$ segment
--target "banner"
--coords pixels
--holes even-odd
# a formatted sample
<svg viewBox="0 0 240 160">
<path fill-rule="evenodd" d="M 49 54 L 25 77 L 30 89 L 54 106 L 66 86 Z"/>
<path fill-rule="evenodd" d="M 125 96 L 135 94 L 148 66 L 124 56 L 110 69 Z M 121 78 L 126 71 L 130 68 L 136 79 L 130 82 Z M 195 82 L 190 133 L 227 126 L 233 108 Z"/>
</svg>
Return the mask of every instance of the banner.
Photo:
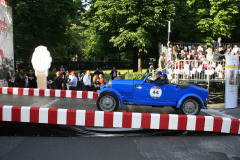
<svg viewBox="0 0 240 160">
<path fill-rule="evenodd" d="M 225 73 L 226 71 L 225 88 L 225 108 L 235 108 L 239 105 L 237 104 L 238 92 L 238 75 L 239 57 L 236 55 L 227 55 L 226 58 L 226 68 Z"/>
<path fill-rule="evenodd" d="M 14 64 L 13 38 L 13 34 L 12 15 L 12 8 L 8 6 L 8 5 L 4 0 L 0 0 L 0 80 L 5 79 L 10 66 Z"/>
</svg>

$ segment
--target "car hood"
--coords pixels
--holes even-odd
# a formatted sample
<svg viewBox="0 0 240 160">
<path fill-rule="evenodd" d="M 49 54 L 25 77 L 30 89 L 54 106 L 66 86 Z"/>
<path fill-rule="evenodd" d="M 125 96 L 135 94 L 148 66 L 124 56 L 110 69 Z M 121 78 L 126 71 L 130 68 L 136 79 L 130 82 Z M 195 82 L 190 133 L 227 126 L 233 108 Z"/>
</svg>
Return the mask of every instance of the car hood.
<svg viewBox="0 0 240 160">
<path fill-rule="evenodd" d="M 133 85 L 135 80 L 111 80 L 113 81 L 109 81 L 108 83 L 101 87 L 101 89 L 108 88 L 115 88 L 115 89 L 120 87 L 120 89 L 122 85 L 123 86 L 129 85 L 127 86 L 132 85 Z M 140 79 L 139 81 L 141 81 Z"/>
<path fill-rule="evenodd" d="M 112 84 L 132 84 L 133 82 L 133 80 L 112 80 Z"/>
</svg>

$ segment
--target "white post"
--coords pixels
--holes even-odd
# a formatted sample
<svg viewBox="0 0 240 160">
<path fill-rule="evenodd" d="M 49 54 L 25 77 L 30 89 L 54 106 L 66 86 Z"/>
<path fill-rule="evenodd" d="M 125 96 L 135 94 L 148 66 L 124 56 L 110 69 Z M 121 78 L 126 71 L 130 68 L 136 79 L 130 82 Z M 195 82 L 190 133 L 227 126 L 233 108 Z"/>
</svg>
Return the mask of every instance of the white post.
<svg viewBox="0 0 240 160">
<path fill-rule="evenodd" d="M 226 64 L 225 77 L 226 75 L 225 82 L 225 108 L 237 108 L 238 104 L 237 105 L 238 93 L 238 80 L 237 82 L 238 75 L 239 57 L 236 55 L 227 55 L 226 58 Z"/>
<path fill-rule="evenodd" d="M 48 69 L 49 69 L 51 65 L 52 59 L 50 55 L 50 53 L 47 49 L 47 47 L 43 46 L 38 46 L 35 50 L 32 57 L 32 63 L 33 67 L 35 70 L 35 74 L 37 78 L 37 82 L 39 90 L 40 89 L 46 89 L 47 87 L 47 83 Z"/>
<path fill-rule="evenodd" d="M 168 21 L 168 39 L 167 46 L 169 50 L 170 39 L 170 37 L 171 27 L 170 29 L 171 25 L 171 21 Z"/>
</svg>

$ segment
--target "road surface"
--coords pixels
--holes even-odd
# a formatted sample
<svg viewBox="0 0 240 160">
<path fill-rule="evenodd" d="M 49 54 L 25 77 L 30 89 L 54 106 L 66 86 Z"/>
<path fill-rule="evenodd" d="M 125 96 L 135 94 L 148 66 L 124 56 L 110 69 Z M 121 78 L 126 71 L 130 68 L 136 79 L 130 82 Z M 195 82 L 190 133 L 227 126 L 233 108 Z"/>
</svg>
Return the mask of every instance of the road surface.
<svg viewBox="0 0 240 160">
<path fill-rule="evenodd" d="M 143 130 L 144 131 L 137 130 L 133 131 L 127 130 L 123 131 L 119 130 L 111 131 L 95 131 L 94 129 L 81 127 L 39 124 L 30 124 L 6 122 L 0 122 L 0 160 L 22 160 L 29 159 L 33 160 L 37 159 L 41 160 L 52 159 L 50 160 L 73 159 L 101 159 L 105 160 L 110 159 L 132 159 L 148 159 L 152 160 L 159 159 L 194 159 L 223 160 L 227 159 L 234 160 L 240 160 L 240 136 L 236 135 L 196 132 L 166 132 Z M 87 110 L 97 110 L 96 105 L 96 100 L 63 98 L 40 97 L 9 95 L 0 95 L 0 105 L 27 106 L 37 107 L 56 108 L 78 109 Z M 215 109 L 211 108 L 206 110 L 202 110 L 200 115 L 224 116 L 231 117 L 240 118 L 240 108 L 230 110 L 222 109 Z M 133 112 L 140 112 L 161 113 L 172 114 L 177 114 L 178 112 L 169 107 L 163 108 L 154 108 L 147 106 L 133 106 Z M 119 110 L 123 110 L 121 107 Z"/>
</svg>

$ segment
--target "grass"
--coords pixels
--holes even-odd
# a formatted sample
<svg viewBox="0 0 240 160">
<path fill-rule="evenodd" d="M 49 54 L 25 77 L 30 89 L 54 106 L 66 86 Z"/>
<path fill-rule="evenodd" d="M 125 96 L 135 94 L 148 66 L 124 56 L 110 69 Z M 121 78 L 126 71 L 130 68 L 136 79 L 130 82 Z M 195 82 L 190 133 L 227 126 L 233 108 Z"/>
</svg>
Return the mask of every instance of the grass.
<svg viewBox="0 0 240 160">
<path fill-rule="evenodd" d="M 121 75 L 124 75 L 129 72 L 129 73 L 133 73 L 133 70 L 131 69 L 127 70 L 129 69 L 117 69 L 117 71 L 119 71 Z M 110 69 L 106 70 L 102 70 L 105 75 L 109 75 L 110 74 L 112 70 Z M 147 70 L 148 69 L 142 69 L 142 73 L 145 73 Z M 92 75 L 95 71 L 96 70 L 90 70 L 90 71 Z"/>
</svg>

